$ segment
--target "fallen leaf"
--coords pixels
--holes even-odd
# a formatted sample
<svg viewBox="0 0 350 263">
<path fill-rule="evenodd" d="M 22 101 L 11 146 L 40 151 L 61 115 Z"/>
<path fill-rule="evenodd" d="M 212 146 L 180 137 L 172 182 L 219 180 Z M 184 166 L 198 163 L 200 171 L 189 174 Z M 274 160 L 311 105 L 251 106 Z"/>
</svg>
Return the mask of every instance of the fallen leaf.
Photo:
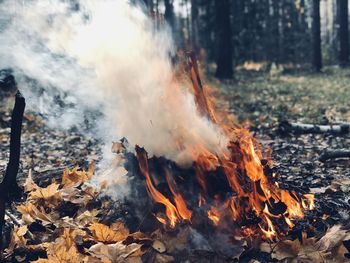
<svg viewBox="0 0 350 263">
<path fill-rule="evenodd" d="M 26 224 L 30 224 L 36 221 L 36 220 L 40 220 L 45 224 L 49 224 L 54 222 L 54 219 L 44 211 L 42 207 L 37 207 L 35 206 L 30 202 L 25 203 L 25 204 L 17 206 L 17 210 L 22 214 L 22 219 Z"/>
<path fill-rule="evenodd" d="M 316 246 L 318 250 L 330 251 L 334 248 L 340 245 L 341 245 L 344 240 L 349 240 L 350 238 L 350 231 L 348 230 L 344 230 L 341 225 L 334 225 L 334 226 L 327 230 L 326 234 L 316 243 Z"/>
<path fill-rule="evenodd" d="M 32 170 L 30 169 L 28 174 L 28 178 L 27 176 L 25 183 L 23 185 L 25 193 L 26 192 L 30 192 L 39 188 L 39 186 L 33 181 L 32 174 Z"/>
<path fill-rule="evenodd" d="M 108 245 L 101 243 L 92 246 L 88 251 L 95 257 L 106 260 L 106 259 L 111 260 L 109 261 L 113 263 L 130 262 L 142 262 L 141 259 L 140 255 L 142 255 L 141 248 L 142 245 L 134 243 L 126 246 L 127 245 L 122 244 L 122 242 L 118 242 L 114 244 L 108 244 Z"/>
<path fill-rule="evenodd" d="M 116 242 L 124 240 L 127 236 L 125 230 L 120 231 L 115 231 L 113 228 L 100 223 L 93 223 L 89 228 L 89 229 L 93 234 L 94 237 L 97 241 L 110 243 L 112 242 Z"/>
<path fill-rule="evenodd" d="M 61 198 L 60 194 L 58 190 L 59 186 L 59 184 L 55 183 L 53 183 L 51 184 L 45 188 L 41 188 L 39 187 L 34 191 L 29 193 L 28 200 L 32 200 L 34 201 L 39 200 L 43 200 L 48 202 L 49 207 L 54 207 L 57 205 Z"/>
<path fill-rule="evenodd" d="M 95 167 L 94 163 L 91 163 L 89 167 L 88 171 L 82 171 L 77 167 L 72 170 L 66 168 L 63 173 L 62 178 L 62 183 L 64 187 L 65 188 L 70 187 L 74 185 L 83 183 L 89 180 L 92 176 L 94 172 L 95 168 Z"/>
<path fill-rule="evenodd" d="M 155 240 L 152 245 L 153 248 L 160 253 L 164 253 L 166 251 L 166 247 L 165 247 L 164 243 L 160 242 L 162 241 L 156 240 Z"/>
</svg>

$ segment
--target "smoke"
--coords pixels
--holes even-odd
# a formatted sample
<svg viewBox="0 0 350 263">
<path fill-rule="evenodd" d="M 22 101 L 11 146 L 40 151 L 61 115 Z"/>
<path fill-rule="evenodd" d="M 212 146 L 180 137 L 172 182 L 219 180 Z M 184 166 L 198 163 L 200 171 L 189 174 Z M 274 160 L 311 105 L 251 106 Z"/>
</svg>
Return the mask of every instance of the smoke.
<svg viewBox="0 0 350 263">
<path fill-rule="evenodd" d="M 213 152 L 220 146 L 224 146 L 226 141 L 219 129 L 206 119 L 198 115 L 192 94 L 183 86 L 175 81 L 170 56 L 174 51 L 173 41 L 166 26 L 159 30 L 155 30 L 152 22 L 139 6 L 131 5 L 126 1 L 86 0 L 72 4 L 72 1 L 26 1 L 8 0 L 0 4 L 0 68 L 12 68 L 19 86 L 27 98 L 30 107 L 48 116 L 50 123 L 65 128 L 83 123 L 85 112 L 98 110 L 102 114 L 96 123 L 95 136 L 101 137 L 109 148 L 111 141 L 125 136 L 132 146 L 137 144 L 145 148 L 150 155 L 164 156 L 185 166 L 193 161 L 192 151 L 200 146 Z M 60 94 L 58 103 L 57 97 L 52 94 Z"/>
</svg>

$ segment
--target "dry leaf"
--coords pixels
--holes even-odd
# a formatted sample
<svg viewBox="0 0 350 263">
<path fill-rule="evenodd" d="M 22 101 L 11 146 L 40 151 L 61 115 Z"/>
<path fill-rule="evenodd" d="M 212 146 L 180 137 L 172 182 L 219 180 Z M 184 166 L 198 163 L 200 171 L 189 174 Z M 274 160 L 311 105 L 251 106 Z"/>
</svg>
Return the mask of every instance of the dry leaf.
<svg viewBox="0 0 350 263">
<path fill-rule="evenodd" d="M 85 235 L 85 232 L 81 230 L 75 230 L 71 231 L 70 229 L 64 229 L 62 236 L 55 241 L 50 244 L 47 249 L 48 259 L 39 259 L 33 263 L 61 263 L 65 262 L 70 263 L 78 263 L 82 262 L 83 257 L 78 252 L 77 248 L 75 244 L 75 238 L 79 235 Z"/>
<path fill-rule="evenodd" d="M 131 244 L 127 246 L 122 244 L 122 242 L 117 242 L 119 243 L 111 244 L 107 245 L 102 243 L 99 243 L 93 246 L 88 250 L 93 256 L 98 258 L 101 259 L 109 259 L 111 263 L 131 262 L 135 262 L 135 258 L 138 262 L 142 262 L 141 261 L 140 255 L 142 255 L 141 248 L 142 245 L 138 244 Z"/>
<path fill-rule="evenodd" d="M 346 240 L 350 239 L 350 231 L 341 229 L 341 225 L 335 225 L 329 229 L 328 230 L 324 236 L 316 243 L 316 246 L 318 250 L 330 251 L 334 248 L 342 244 L 343 241 Z"/>
<path fill-rule="evenodd" d="M 99 212 L 99 210 L 95 209 L 91 211 L 86 210 L 75 218 L 75 222 L 80 225 L 85 226 L 92 223 L 95 223 L 99 220 L 96 217 Z"/>
<path fill-rule="evenodd" d="M 155 262 L 160 263 L 167 263 L 174 262 L 174 257 L 170 256 L 171 255 L 161 254 L 157 254 L 155 260 Z"/>
<path fill-rule="evenodd" d="M 301 262 L 305 263 L 310 262 L 320 262 L 327 263 L 336 262 L 343 263 L 348 262 L 344 255 L 347 249 L 343 246 L 342 241 L 349 237 L 343 231 L 345 230 L 340 231 L 340 226 L 335 226 L 329 230 L 326 235 L 317 242 L 315 238 L 306 238 L 306 234 L 303 232 L 303 241 L 302 243 L 297 239 L 293 241 L 289 240 L 280 241 L 276 245 L 265 243 L 261 243 L 260 249 L 264 252 L 271 253 L 272 257 L 278 260 L 286 262 Z M 339 232 L 339 236 L 335 234 Z"/>
<path fill-rule="evenodd" d="M 55 183 L 53 183 L 51 184 L 45 188 L 41 188 L 39 187 L 34 191 L 29 194 L 28 199 L 28 200 L 32 200 L 34 201 L 39 200 L 43 200 L 48 202 L 48 206 L 51 208 L 55 207 L 61 199 L 61 198 L 59 191 L 58 192 L 59 184 Z"/>
<path fill-rule="evenodd" d="M 95 167 L 94 163 L 91 163 L 88 171 L 80 171 L 78 167 L 74 168 L 73 170 L 65 169 L 62 176 L 62 183 L 64 187 L 65 188 L 69 187 L 86 182 L 87 181 L 91 178 L 94 172 L 95 168 Z"/>
<path fill-rule="evenodd" d="M 119 232 L 112 229 L 112 228 L 100 223 L 93 223 L 89 228 L 89 229 L 93 234 L 94 237 L 97 241 L 110 243 L 111 242 L 116 242 L 124 240 L 128 235 L 128 233 L 126 236 L 126 233 L 124 229 L 123 230 Z"/>
<path fill-rule="evenodd" d="M 166 247 L 165 247 L 164 243 L 160 242 L 162 241 L 156 240 L 155 240 L 152 245 L 153 248 L 160 253 L 164 253 L 166 251 Z"/>
<path fill-rule="evenodd" d="M 10 243 L 6 250 L 6 253 L 12 253 L 13 249 L 16 247 L 21 247 L 26 246 L 27 242 L 27 239 L 23 236 L 28 232 L 28 228 L 26 225 L 20 227 L 14 226 Z"/>
<path fill-rule="evenodd" d="M 24 187 L 24 191 L 26 192 L 30 192 L 39 188 L 39 187 L 33 180 L 32 175 L 32 171 L 30 168 L 28 175 L 28 177 L 27 177 L 25 182 L 23 186 Z"/>
<path fill-rule="evenodd" d="M 17 206 L 17 210 L 22 214 L 22 219 L 26 224 L 30 224 L 37 220 L 41 220 L 45 226 L 46 223 L 47 224 L 53 223 L 55 221 L 51 217 L 50 215 L 46 214 L 42 207 L 38 207 L 34 206 L 31 202 L 27 202 L 27 203 Z"/>
</svg>

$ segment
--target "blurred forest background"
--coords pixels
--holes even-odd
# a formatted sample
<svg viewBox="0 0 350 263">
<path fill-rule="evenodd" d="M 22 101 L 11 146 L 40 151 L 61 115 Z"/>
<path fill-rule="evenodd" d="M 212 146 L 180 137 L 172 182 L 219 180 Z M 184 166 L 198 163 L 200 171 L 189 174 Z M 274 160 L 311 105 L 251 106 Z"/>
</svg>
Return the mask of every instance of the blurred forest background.
<svg viewBox="0 0 350 263">
<path fill-rule="evenodd" d="M 177 47 L 187 50 L 194 50 L 200 57 L 208 62 L 214 62 L 216 66 L 215 71 L 216 78 L 229 79 L 234 77 L 235 68 L 240 66 L 247 67 L 252 67 L 258 70 L 276 68 L 306 68 L 321 72 L 324 65 L 339 65 L 345 68 L 349 63 L 349 41 L 348 0 L 144 0 L 149 11 L 156 17 L 163 16 L 170 26 L 176 39 Z"/>
</svg>

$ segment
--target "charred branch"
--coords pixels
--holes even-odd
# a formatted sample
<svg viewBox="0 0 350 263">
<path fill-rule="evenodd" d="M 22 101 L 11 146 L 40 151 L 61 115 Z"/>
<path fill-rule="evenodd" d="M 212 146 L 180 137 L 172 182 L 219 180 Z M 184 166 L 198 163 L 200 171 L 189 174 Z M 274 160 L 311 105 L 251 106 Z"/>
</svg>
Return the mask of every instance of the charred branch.
<svg viewBox="0 0 350 263">
<path fill-rule="evenodd" d="M 21 138 L 21 132 L 23 117 L 25 106 L 25 100 L 21 93 L 17 91 L 16 95 L 14 108 L 12 114 L 11 130 L 10 141 L 10 157 L 2 183 L 0 185 L 0 233 L 2 237 L 2 231 L 4 224 L 6 203 L 10 202 L 12 197 L 17 196 L 20 190 L 17 184 L 17 175 L 19 167 L 20 156 Z M 2 239 L 0 239 L 0 246 L 2 250 Z"/>
<path fill-rule="evenodd" d="M 330 159 L 343 158 L 350 158 L 350 150 L 328 150 L 326 151 L 320 155 L 319 160 L 322 162 L 324 162 Z"/>
<path fill-rule="evenodd" d="M 215 123 L 215 118 L 211 111 L 210 110 L 207 99 L 205 95 L 204 87 L 203 87 L 199 73 L 199 71 L 196 57 L 193 51 L 187 53 L 188 63 L 191 78 L 193 86 L 195 100 L 196 100 L 197 107 L 200 114 L 207 117 Z"/>
<path fill-rule="evenodd" d="M 279 126 L 279 130 L 283 133 L 288 133 L 292 132 L 297 133 L 323 133 L 342 134 L 346 134 L 350 132 L 350 124 L 348 123 L 343 123 L 331 125 L 321 125 L 309 124 L 297 123 L 293 123 L 286 121 L 282 122 L 281 122 Z"/>
</svg>

